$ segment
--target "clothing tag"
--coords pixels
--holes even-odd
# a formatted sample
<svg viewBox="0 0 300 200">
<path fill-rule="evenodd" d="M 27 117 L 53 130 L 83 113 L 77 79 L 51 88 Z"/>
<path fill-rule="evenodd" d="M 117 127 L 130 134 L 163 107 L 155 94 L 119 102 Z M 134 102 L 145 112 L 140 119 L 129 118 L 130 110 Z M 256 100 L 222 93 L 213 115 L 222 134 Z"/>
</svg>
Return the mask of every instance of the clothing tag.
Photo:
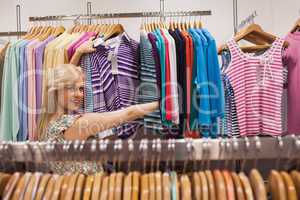
<svg viewBox="0 0 300 200">
<path fill-rule="evenodd" d="M 105 42 L 103 37 L 99 37 L 95 39 L 93 43 L 93 46 L 94 48 L 99 46 L 103 44 Z"/>
<path fill-rule="evenodd" d="M 108 60 L 112 61 L 111 62 L 112 70 L 112 74 L 114 75 L 118 74 L 118 69 L 117 54 L 116 56 L 115 52 L 111 51 L 108 55 Z"/>
<path fill-rule="evenodd" d="M 103 139 L 114 135 L 114 133 L 112 129 L 108 129 L 110 130 L 106 130 L 99 133 L 97 135 L 99 139 Z"/>
</svg>

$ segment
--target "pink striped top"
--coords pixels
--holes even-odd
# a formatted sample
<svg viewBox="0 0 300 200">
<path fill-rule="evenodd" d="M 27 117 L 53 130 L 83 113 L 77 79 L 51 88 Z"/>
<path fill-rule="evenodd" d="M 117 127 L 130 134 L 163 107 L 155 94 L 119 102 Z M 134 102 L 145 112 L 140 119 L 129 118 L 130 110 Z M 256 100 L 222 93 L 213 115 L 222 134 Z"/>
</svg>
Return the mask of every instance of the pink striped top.
<svg viewBox="0 0 300 200">
<path fill-rule="evenodd" d="M 226 72 L 228 75 L 235 93 L 238 121 L 240 133 L 241 136 L 249 136 L 262 134 L 265 135 L 277 136 L 282 134 L 281 101 L 282 101 L 283 85 L 284 81 L 283 76 L 282 51 L 284 40 L 277 38 L 270 48 L 263 54 L 259 56 L 243 53 L 237 43 L 233 40 L 229 41 L 228 45 L 232 58 L 231 62 Z"/>
</svg>

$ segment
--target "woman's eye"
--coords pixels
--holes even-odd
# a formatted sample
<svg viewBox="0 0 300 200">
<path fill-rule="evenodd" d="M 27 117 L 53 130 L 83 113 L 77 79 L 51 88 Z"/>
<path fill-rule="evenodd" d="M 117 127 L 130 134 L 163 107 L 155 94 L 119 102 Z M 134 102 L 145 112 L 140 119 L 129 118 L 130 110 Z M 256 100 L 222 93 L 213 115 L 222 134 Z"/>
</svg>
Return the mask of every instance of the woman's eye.
<svg viewBox="0 0 300 200">
<path fill-rule="evenodd" d="M 79 89 L 81 93 L 82 92 L 84 91 L 84 87 L 80 87 Z"/>
</svg>

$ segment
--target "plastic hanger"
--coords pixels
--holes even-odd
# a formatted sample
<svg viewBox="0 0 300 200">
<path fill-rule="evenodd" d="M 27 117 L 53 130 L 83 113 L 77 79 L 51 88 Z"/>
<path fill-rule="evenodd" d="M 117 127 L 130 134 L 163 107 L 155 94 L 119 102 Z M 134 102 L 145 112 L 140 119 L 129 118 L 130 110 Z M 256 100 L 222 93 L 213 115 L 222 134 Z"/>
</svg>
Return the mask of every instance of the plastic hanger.
<svg viewBox="0 0 300 200">
<path fill-rule="evenodd" d="M 235 190 L 233 180 L 229 171 L 225 170 L 221 173 L 223 173 L 223 177 L 224 177 L 225 184 L 227 195 L 227 199 L 229 200 L 233 200 L 237 199 L 235 197 Z"/>
<path fill-rule="evenodd" d="M 16 187 L 19 181 L 22 176 L 22 174 L 18 172 L 17 172 L 12 175 L 12 176 L 9 180 L 3 192 L 3 196 L 4 198 L 2 199 L 7 200 L 11 199 L 11 198 Z"/>
<path fill-rule="evenodd" d="M 243 188 L 245 194 L 246 200 L 254 200 L 254 197 L 252 188 L 250 182 L 248 178 L 245 174 L 244 172 L 240 172 L 239 175 Z"/>
<path fill-rule="evenodd" d="M 180 179 L 181 181 L 180 180 L 181 184 L 181 195 L 182 199 L 188 200 L 192 200 L 191 182 L 190 181 L 188 176 L 186 175 L 182 175 Z"/>
<path fill-rule="evenodd" d="M 206 170 L 205 173 L 208 183 L 209 193 L 209 199 L 212 200 L 216 200 L 216 189 L 214 180 L 212 172 L 210 170 Z"/>
<path fill-rule="evenodd" d="M 83 195 L 83 191 L 85 182 L 85 175 L 81 174 L 78 177 L 78 179 L 76 185 L 74 200 L 81 200 Z"/>
<path fill-rule="evenodd" d="M 62 186 L 64 181 L 64 176 L 59 176 L 56 181 L 55 184 L 53 191 L 53 196 L 52 194 L 51 200 L 59 200 L 61 193 Z"/>
<path fill-rule="evenodd" d="M 201 183 L 201 188 L 202 200 L 209 200 L 209 191 L 207 179 L 205 173 L 201 171 L 200 173 L 199 171 L 199 175 Z"/>
<path fill-rule="evenodd" d="M 267 193 L 263 179 L 261 175 L 257 169 L 252 169 L 249 176 L 250 183 L 253 189 L 254 195 L 256 200 L 267 200 Z"/>
<path fill-rule="evenodd" d="M 84 200 L 91 200 L 93 189 L 94 180 L 94 176 L 92 175 L 91 175 L 87 177 L 84 190 L 83 199 Z"/>
<path fill-rule="evenodd" d="M 120 172 L 118 174 L 117 172 L 116 179 L 116 183 L 115 196 L 115 200 L 122 200 L 122 191 L 123 185 L 124 173 Z"/>
<path fill-rule="evenodd" d="M 162 200 L 162 173 L 158 171 L 155 174 L 155 183 L 156 187 L 155 190 L 156 196 L 156 200 Z"/>
<path fill-rule="evenodd" d="M 246 200 L 246 199 L 243 188 L 241 180 L 239 176 L 234 172 L 232 172 L 231 175 L 232 178 L 234 183 L 236 195 L 236 199 L 239 200 Z"/>
<path fill-rule="evenodd" d="M 149 200 L 149 179 L 148 174 L 143 174 L 141 177 L 141 198 L 139 199 L 148 200 Z"/>
<path fill-rule="evenodd" d="M 171 200 L 170 187 L 170 178 L 168 173 L 166 171 L 164 174 L 163 172 L 162 178 L 162 182 L 163 198 L 165 200 Z"/>
<path fill-rule="evenodd" d="M 272 170 L 270 174 L 269 181 L 269 187 L 271 192 L 272 198 L 273 199 L 278 200 L 276 199 L 283 200 L 287 200 L 287 192 L 285 186 L 285 184 L 282 177 L 279 172 L 275 171 L 277 170 Z"/>
<path fill-rule="evenodd" d="M 51 176 L 50 174 L 44 174 L 41 179 L 38 189 L 37 194 L 35 200 L 42 200 L 45 190 L 45 189 L 47 185 L 49 180 L 50 180 Z"/>
<path fill-rule="evenodd" d="M 68 183 L 68 188 L 66 192 L 66 194 L 64 198 L 66 199 L 64 200 L 72 200 L 74 196 L 75 190 L 76 185 L 79 174 L 78 173 L 74 173 L 76 174 L 71 175 Z"/>
<path fill-rule="evenodd" d="M 292 171 L 291 174 L 291 176 L 295 185 L 298 197 L 300 196 L 300 173 L 297 171 Z"/>
<path fill-rule="evenodd" d="M 292 30 L 291 29 L 291 33 L 293 33 L 300 30 L 300 17 L 296 22 Z"/>
<path fill-rule="evenodd" d="M 296 200 L 298 199 L 297 194 L 296 188 L 292 178 L 288 173 L 283 171 L 283 172 L 280 173 L 284 181 L 287 193 L 287 199 L 290 200 Z"/>
<path fill-rule="evenodd" d="M 132 179 L 132 200 L 137 200 L 139 199 L 139 195 L 140 181 L 140 176 L 141 176 L 139 172 L 133 172 Z"/>
<path fill-rule="evenodd" d="M 194 192 L 193 196 L 195 200 L 201 200 L 202 198 L 201 199 L 202 194 L 201 189 L 201 181 L 198 173 L 196 172 L 194 172 L 193 175 L 193 190 L 194 188 L 193 192 Z"/>
<path fill-rule="evenodd" d="M 0 177 L 0 198 L 3 198 L 3 194 L 5 189 L 5 187 L 8 183 L 11 177 L 11 176 L 10 174 L 6 174 L 2 173 Z"/>
<path fill-rule="evenodd" d="M 124 200 L 131 200 L 132 198 L 132 174 L 131 172 L 125 177 L 124 181 L 123 192 L 124 192 L 123 199 Z"/>
<path fill-rule="evenodd" d="M 220 170 L 214 170 L 213 173 L 214 178 L 215 182 L 216 192 L 217 199 L 223 200 L 227 200 L 227 196 L 225 183 L 224 178 Z"/>
<path fill-rule="evenodd" d="M 155 200 L 155 195 L 156 197 L 155 190 L 156 190 L 155 177 L 154 173 L 150 173 L 148 174 L 149 180 L 149 200 Z"/>
<path fill-rule="evenodd" d="M 26 190 L 28 184 L 31 178 L 32 174 L 30 172 L 26 172 L 28 173 L 25 173 L 19 181 L 17 186 L 16 187 L 13 195 L 12 200 L 19 200 L 17 199 L 22 198 L 25 196 L 23 196 Z"/>
<path fill-rule="evenodd" d="M 44 194 L 43 199 L 51 199 L 54 189 L 56 182 L 56 181 L 59 177 L 60 176 L 56 174 L 52 176 L 51 177 L 47 185 L 47 187 Z"/>
<path fill-rule="evenodd" d="M 114 200 L 115 191 L 116 183 L 116 173 L 112 173 L 109 178 L 109 185 L 108 200 Z"/>
<path fill-rule="evenodd" d="M 98 173 L 96 173 L 96 174 L 93 180 L 94 180 L 93 183 L 94 181 L 92 189 L 91 200 L 98 200 L 100 197 L 100 193 L 102 185 L 103 177 L 106 175 L 102 172 Z"/>
</svg>

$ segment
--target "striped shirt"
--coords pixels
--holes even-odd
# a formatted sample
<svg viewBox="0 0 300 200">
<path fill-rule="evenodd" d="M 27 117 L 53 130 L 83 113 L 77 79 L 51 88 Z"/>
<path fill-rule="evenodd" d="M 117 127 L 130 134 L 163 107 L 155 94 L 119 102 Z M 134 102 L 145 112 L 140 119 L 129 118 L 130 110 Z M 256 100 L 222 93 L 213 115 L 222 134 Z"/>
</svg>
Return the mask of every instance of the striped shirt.
<svg viewBox="0 0 300 200">
<path fill-rule="evenodd" d="M 80 61 L 80 65 L 84 72 L 86 81 L 85 82 L 85 88 L 84 97 L 85 95 L 84 102 L 84 111 L 88 113 L 89 112 L 93 112 L 93 95 L 91 71 L 91 63 L 90 56 L 89 54 L 85 54 L 81 59 Z"/>
<path fill-rule="evenodd" d="M 260 56 L 253 56 L 242 52 L 237 43 L 232 39 L 228 44 L 232 58 L 231 63 L 226 72 L 229 78 L 235 93 L 237 111 L 240 134 L 242 136 L 248 136 L 261 134 L 268 135 L 277 136 L 282 134 L 281 106 L 282 102 L 283 82 L 284 84 L 283 75 L 282 52 L 283 40 L 281 39 L 276 39 L 272 45 L 273 46 Z"/>
<path fill-rule="evenodd" d="M 139 84 L 139 44 L 130 38 L 125 33 L 106 41 L 106 45 L 100 45 L 95 52 L 91 56 L 92 70 L 92 82 L 94 102 L 94 112 L 103 112 L 116 111 L 137 103 L 137 88 Z M 127 138 L 136 132 L 136 123 L 128 123 L 121 126 L 117 127 L 117 132 L 120 138 Z"/>
</svg>

